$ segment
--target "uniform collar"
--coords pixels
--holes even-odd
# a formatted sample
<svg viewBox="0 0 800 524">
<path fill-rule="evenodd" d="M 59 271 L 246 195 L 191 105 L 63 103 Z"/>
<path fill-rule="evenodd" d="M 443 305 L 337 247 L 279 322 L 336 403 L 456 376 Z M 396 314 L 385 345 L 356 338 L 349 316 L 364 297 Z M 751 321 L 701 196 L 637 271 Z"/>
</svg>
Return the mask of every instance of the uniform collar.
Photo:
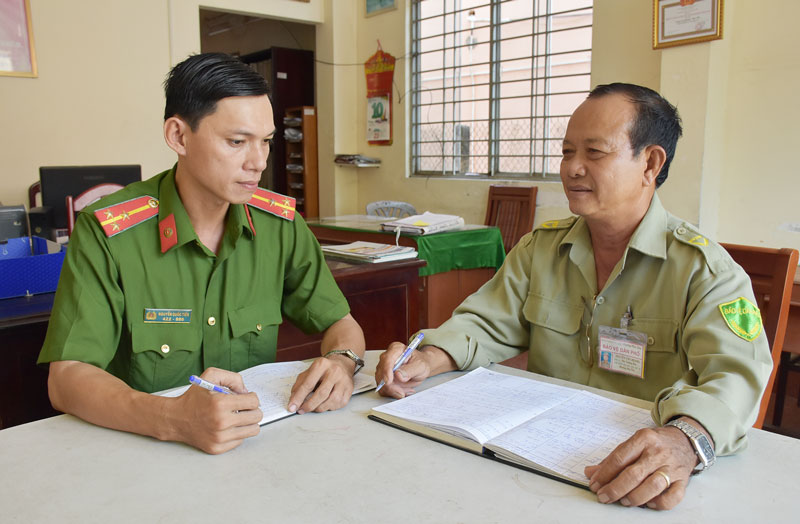
<svg viewBox="0 0 800 524">
<path fill-rule="evenodd" d="M 654 193 L 649 207 L 647 212 L 633 234 L 629 243 L 628 249 L 634 249 L 646 255 L 663 259 L 666 259 L 667 246 L 666 237 L 668 233 L 668 214 L 661 203 L 657 193 Z"/>
<path fill-rule="evenodd" d="M 159 191 L 159 222 L 158 233 L 162 254 L 175 247 L 199 240 L 189 217 L 178 193 L 175 181 L 176 164 L 160 182 Z M 243 205 L 238 204 L 230 206 L 227 216 L 226 223 L 224 243 L 228 238 L 234 245 L 244 229 L 252 237 L 254 233 L 249 222 Z"/>
</svg>

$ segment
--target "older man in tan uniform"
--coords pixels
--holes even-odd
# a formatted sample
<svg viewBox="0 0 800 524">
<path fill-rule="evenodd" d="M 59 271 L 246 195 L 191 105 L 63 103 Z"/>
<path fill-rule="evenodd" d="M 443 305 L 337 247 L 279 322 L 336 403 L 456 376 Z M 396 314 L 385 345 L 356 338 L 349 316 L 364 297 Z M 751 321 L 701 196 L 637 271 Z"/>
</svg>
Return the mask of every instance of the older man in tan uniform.
<svg viewBox="0 0 800 524">
<path fill-rule="evenodd" d="M 667 510 L 682 500 L 690 475 L 712 465 L 716 454 L 731 454 L 744 448 L 747 428 L 753 424 L 773 364 L 748 277 L 721 246 L 706 238 L 691 225 L 666 212 L 654 190 L 665 180 L 681 129 L 678 111 L 653 90 L 629 84 L 613 84 L 596 88 L 571 117 L 564 142 L 561 177 L 573 213 L 579 216 L 545 223 L 521 239 L 495 277 L 456 309 L 452 318 L 437 329 L 424 331 L 427 345 L 393 375 L 390 370 L 403 345 L 395 342 L 382 357 L 375 378 L 387 381 L 383 393 L 400 399 L 430 375 L 454 369 L 469 369 L 506 359 L 529 349 L 528 370 L 652 401 L 654 419 L 661 427 L 637 432 L 598 465 L 585 469 L 598 500 Z"/>
</svg>

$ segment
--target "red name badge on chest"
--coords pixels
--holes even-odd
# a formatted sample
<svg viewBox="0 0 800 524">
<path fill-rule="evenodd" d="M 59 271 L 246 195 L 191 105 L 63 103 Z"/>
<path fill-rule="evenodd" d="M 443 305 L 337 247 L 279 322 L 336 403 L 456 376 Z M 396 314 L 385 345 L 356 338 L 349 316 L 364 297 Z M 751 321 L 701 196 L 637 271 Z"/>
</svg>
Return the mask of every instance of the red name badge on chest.
<svg viewBox="0 0 800 524">
<path fill-rule="evenodd" d="M 644 369 L 647 341 L 647 334 L 626 329 L 607 326 L 599 326 L 598 366 L 602 369 L 613 372 L 644 378 Z"/>
</svg>

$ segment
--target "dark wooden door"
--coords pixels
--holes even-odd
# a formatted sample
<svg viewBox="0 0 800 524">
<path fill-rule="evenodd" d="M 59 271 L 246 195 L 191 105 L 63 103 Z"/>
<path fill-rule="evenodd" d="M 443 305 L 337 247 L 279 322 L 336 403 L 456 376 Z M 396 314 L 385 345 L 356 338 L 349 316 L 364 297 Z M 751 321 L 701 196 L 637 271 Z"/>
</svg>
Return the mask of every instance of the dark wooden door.
<svg viewBox="0 0 800 524">
<path fill-rule="evenodd" d="M 283 135 L 284 130 L 283 119 L 287 108 L 303 106 L 315 106 L 314 52 L 310 51 L 276 47 L 272 47 L 271 52 L 271 76 L 269 80 L 272 91 L 272 101 L 276 130 L 272 150 L 274 187 L 270 188 L 280 193 L 287 194 L 287 177 L 285 167 L 286 147 Z"/>
</svg>

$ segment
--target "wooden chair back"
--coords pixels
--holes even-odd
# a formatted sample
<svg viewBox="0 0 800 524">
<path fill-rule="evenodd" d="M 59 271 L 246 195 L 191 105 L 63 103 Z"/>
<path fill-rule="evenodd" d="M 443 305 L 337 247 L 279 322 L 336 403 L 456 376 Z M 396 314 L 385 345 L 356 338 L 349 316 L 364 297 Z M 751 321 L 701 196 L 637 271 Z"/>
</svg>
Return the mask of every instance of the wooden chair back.
<svg viewBox="0 0 800 524">
<path fill-rule="evenodd" d="M 103 197 L 113 193 L 124 187 L 123 185 L 112 183 L 103 183 L 92 187 L 86 190 L 76 197 L 66 196 L 66 206 L 68 218 L 68 231 L 71 236 L 73 230 L 76 214 L 83 209 Z"/>
<path fill-rule="evenodd" d="M 497 226 L 500 230 L 506 253 L 515 245 L 524 234 L 532 231 L 534 220 L 536 204 L 536 197 L 538 189 L 536 186 L 510 186 L 490 185 L 485 224 Z"/>
<path fill-rule="evenodd" d="M 783 345 L 787 324 L 793 281 L 798 262 L 798 250 L 787 248 L 776 249 L 723 243 L 722 245 L 750 277 L 754 293 L 762 316 L 763 328 L 771 349 L 773 366 L 761 403 L 758 416 L 753 427 L 760 429 L 763 424 L 772 393 L 774 380 L 780 364 Z M 776 398 L 776 405 L 783 402 L 783 398 Z"/>
</svg>

